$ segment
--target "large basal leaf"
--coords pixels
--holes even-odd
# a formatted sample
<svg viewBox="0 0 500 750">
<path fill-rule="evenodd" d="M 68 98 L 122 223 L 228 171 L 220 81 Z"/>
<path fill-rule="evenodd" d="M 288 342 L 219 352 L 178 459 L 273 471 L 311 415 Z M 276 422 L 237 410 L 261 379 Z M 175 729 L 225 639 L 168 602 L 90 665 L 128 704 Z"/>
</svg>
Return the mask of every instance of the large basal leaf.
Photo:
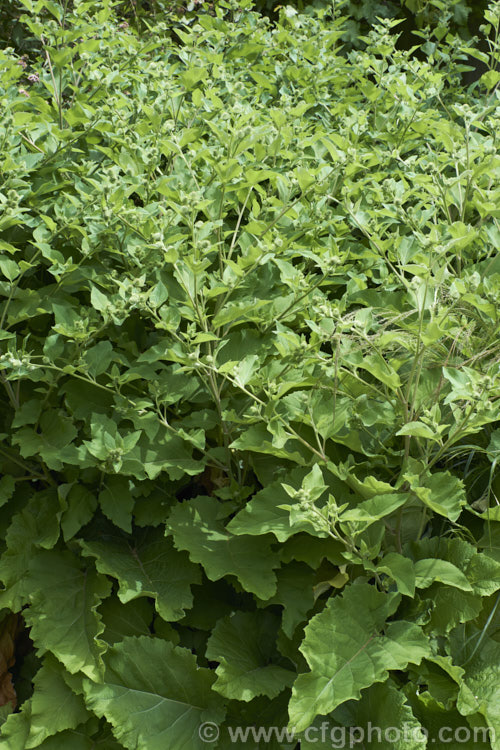
<svg viewBox="0 0 500 750">
<path fill-rule="evenodd" d="M 271 700 L 263 696 L 255 699 L 250 702 L 231 701 L 228 706 L 228 711 L 225 723 L 220 729 L 220 736 L 216 746 L 218 750 L 233 750 L 236 746 L 249 750 L 297 750 L 297 740 L 293 731 L 289 730 L 287 726 L 287 709 L 289 696 L 287 691 L 282 693 L 276 698 Z"/>
<path fill-rule="evenodd" d="M 131 532 L 131 524 L 132 512 L 134 505 L 134 499 L 130 490 L 127 477 L 110 475 L 107 479 L 104 487 L 99 495 L 99 503 L 104 514 L 117 526 L 127 532 Z"/>
<path fill-rule="evenodd" d="M 190 562 L 188 555 L 175 549 L 171 540 L 165 537 L 161 529 L 149 528 L 140 531 L 133 540 L 118 536 L 105 542 L 81 542 L 83 554 L 93 556 L 96 562 L 96 569 L 103 574 L 112 576 L 119 581 L 118 595 L 123 604 L 139 597 L 151 597 L 155 599 L 157 611 L 167 621 L 176 621 L 183 617 L 184 611 L 192 605 L 191 585 L 201 581 L 201 573 L 199 567 Z"/>
<path fill-rule="evenodd" d="M 27 750 L 38 747 L 48 737 L 69 729 L 74 729 L 80 724 L 86 721 L 89 715 L 82 698 L 71 690 L 66 683 L 63 676 L 64 669 L 52 655 L 46 655 L 42 666 L 35 676 L 33 697 L 22 705 L 21 713 L 11 714 L 2 728 L 0 736 L 2 741 L 1 746 L 6 750 L 17 750 L 22 739 L 21 747 Z"/>
<path fill-rule="evenodd" d="M 105 657 L 106 670 L 103 683 L 84 680 L 84 692 L 88 707 L 111 724 L 116 738 L 129 750 L 201 750 L 207 746 L 200 739 L 198 731 L 200 724 L 206 720 L 220 724 L 224 717 L 221 698 L 210 689 L 216 675 L 209 670 L 197 666 L 195 657 L 186 649 L 175 647 L 169 642 L 149 637 L 129 637 L 110 649 Z"/>
<path fill-rule="evenodd" d="M 316 572 L 306 564 L 295 561 L 287 565 L 283 565 L 277 572 L 277 590 L 275 595 L 270 599 L 259 604 L 259 606 L 268 606 L 274 604 L 283 605 L 282 620 L 282 630 L 291 639 L 298 624 L 305 620 L 308 612 L 312 609 L 315 600 L 314 591 Z"/>
<path fill-rule="evenodd" d="M 389 670 L 402 670 L 410 663 L 418 664 L 424 656 L 430 652 L 430 645 L 419 626 L 405 621 L 386 622 L 388 617 L 396 612 L 400 599 L 400 594 L 386 594 L 367 584 L 360 584 L 348 588 L 342 597 L 332 597 L 323 611 L 311 619 L 305 630 L 305 637 L 300 649 L 310 666 L 311 672 L 299 675 L 294 685 L 290 708 L 290 724 L 300 731 L 309 726 L 318 714 L 325 715 L 346 701 L 359 698 L 362 689 L 386 679 Z"/>
<path fill-rule="evenodd" d="M 111 590 L 110 582 L 92 569 L 82 569 L 77 558 L 67 552 L 50 551 L 37 554 L 31 561 L 29 572 L 30 601 L 32 605 L 23 613 L 27 623 L 31 628 L 31 637 L 38 648 L 49 650 L 61 661 L 70 673 L 80 671 L 94 679 L 98 679 L 102 671 L 101 656 L 107 646 L 99 637 L 103 630 L 101 619 L 96 610 L 102 600 L 108 596 Z"/>
<path fill-rule="evenodd" d="M 206 655 L 208 659 L 220 662 L 216 670 L 217 680 L 214 685 L 214 690 L 229 698 L 248 701 L 260 695 L 265 695 L 270 698 L 274 698 L 286 687 L 292 685 L 295 673 L 271 662 L 275 651 L 275 639 L 279 624 L 279 620 L 269 612 L 238 613 L 218 621 L 207 644 Z"/>
<path fill-rule="evenodd" d="M 301 750 L 323 750 L 334 747 L 361 747 L 367 750 L 375 750 L 382 747 L 386 750 L 423 750 L 427 745 L 421 724 L 415 717 L 403 694 L 390 679 L 384 683 L 378 683 L 363 691 L 359 701 L 349 701 L 334 711 L 327 722 L 322 718 L 317 718 L 301 739 Z"/>
<path fill-rule="evenodd" d="M 429 629 L 437 635 L 443 635 L 447 633 L 460 623 L 464 623 L 474 619 L 479 615 L 483 604 L 483 601 L 481 597 L 468 591 L 462 591 L 461 589 L 442 586 L 432 592 L 432 610 L 428 625 Z"/>
<path fill-rule="evenodd" d="M 478 713 L 482 715 L 486 721 L 490 731 L 491 746 L 493 750 L 500 750 L 500 650 L 498 641 L 488 639 L 483 647 L 465 667 L 466 673 L 457 703 L 458 710 L 465 716 L 469 716 Z"/>
<path fill-rule="evenodd" d="M 500 587 L 500 562 L 485 554 L 481 553 L 477 553 L 472 556 L 467 567 L 467 576 L 471 584 L 474 591 L 482 596 L 489 596 L 496 592 Z"/>
<path fill-rule="evenodd" d="M 99 609 L 105 629 L 102 634 L 102 639 L 112 645 L 128 636 L 150 635 L 154 614 L 154 608 L 150 600 L 144 598 L 123 604 L 119 600 L 117 596 L 113 595 L 104 600 Z"/>
<path fill-rule="evenodd" d="M 28 583 L 28 572 L 32 556 L 37 546 L 49 549 L 55 546 L 60 534 L 59 522 L 61 515 L 61 506 L 60 499 L 54 489 L 34 493 L 24 508 L 14 515 L 5 535 L 6 547 L 0 560 L 0 579 L 6 588 L 0 592 L 0 607 L 7 607 L 14 611 L 18 611 L 27 603 L 30 590 Z"/>
<path fill-rule="evenodd" d="M 423 727 L 413 714 L 411 708 L 406 701 L 404 695 L 390 678 L 384 683 L 375 684 L 363 691 L 359 701 L 351 701 L 340 707 L 333 713 L 333 718 L 346 727 L 359 727 L 361 732 L 352 732 L 351 736 L 354 740 L 364 734 L 364 742 L 367 750 L 372 750 L 383 746 L 385 750 L 423 750 L 427 745 Z"/>
<path fill-rule="evenodd" d="M 181 550 L 188 550 L 191 561 L 202 564 L 209 580 L 217 580 L 227 575 L 235 575 L 244 588 L 262 599 L 267 599 L 274 595 L 276 588 L 276 576 L 273 569 L 279 566 L 278 556 L 271 550 L 271 541 L 267 537 L 238 536 L 230 533 L 223 525 L 224 513 L 229 512 L 214 498 L 202 496 L 186 501 L 175 506 L 168 519 L 165 532 L 173 536 L 176 547 Z"/>
</svg>

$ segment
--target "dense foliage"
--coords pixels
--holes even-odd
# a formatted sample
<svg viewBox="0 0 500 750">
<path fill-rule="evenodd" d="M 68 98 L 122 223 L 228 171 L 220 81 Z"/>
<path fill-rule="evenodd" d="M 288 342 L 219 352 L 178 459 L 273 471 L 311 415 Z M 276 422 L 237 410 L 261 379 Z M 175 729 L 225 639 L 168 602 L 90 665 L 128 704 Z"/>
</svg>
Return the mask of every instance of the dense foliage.
<svg viewBox="0 0 500 750">
<path fill-rule="evenodd" d="M 206 748 L 198 726 L 210 720 L 221 729 L 215 748 L 235 747 L 227 727 L 290 726 L 299 736 L 310 726 L 411 726 L 412 739 L 387 741 L 383 748 L 411 750 L 432 746 L 438 726 L 494 729 L 492 741 L 448 743 L 447 747 L 500 747 L 500 479 L 500 318 L 498 95 L 499 3 L 486 12 L 489 54 L 450 34 L 423 60 L 399 49 L 391 20 L 371 31 L 363 51 L 344 52 L 342 7 L 303 15 L 285 7 L 275 25 L 243 3 L 224 4 L 177 27 L 174 40 L 161 18 L 142 36 L 116 16 L 110 3 L 81 0 L 68 9 L 51 0 L 23 0 L 25 37 L 35 40 L 27 60 L 9 47 L 1 53 L 0 377 L 4 395 L 1 411 L 0 701 L 2 708 L 1 748 L 181 750 Z M 488 70 L 470 90 L 461 84 L 465 58 L 477 57 Z M 293 750 L 298 740 L 273 738 L 265 747 Z M 332 741 L 301 741 L 301 749 L 332 747 Z M 263 747 L 250 739 L 240 747 Z"/>
</svg>

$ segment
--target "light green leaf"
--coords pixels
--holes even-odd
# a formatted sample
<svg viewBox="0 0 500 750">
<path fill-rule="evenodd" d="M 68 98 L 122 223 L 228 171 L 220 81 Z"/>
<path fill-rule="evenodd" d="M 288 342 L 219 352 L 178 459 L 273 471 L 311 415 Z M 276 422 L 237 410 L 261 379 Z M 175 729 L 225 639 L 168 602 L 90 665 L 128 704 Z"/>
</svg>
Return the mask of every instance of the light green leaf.
<svg viewBox="0 0 500 750">
<path fill-rule="evenodd" d="M 254 354 L 250 354 L 242 359 L 233 370 L 233 374 L 238 384 L 244 387 L 251 378 L 259 362 L 258 356 Z"/>
<path fill-rule="evenodd" d="M 106 371 L 111 361 L 113 352 L 113 348 L 110 341 L 102 341 L 90 348 L 85 353 L 85 360 L 88 366 L 89 373 L 94 377 L 99 375 Z"/>
<path fill-rule="evenodd" d="M 500 589 L 500 562 L 495 560 L 484 553 L 477 553 L 472 556 L 466 570 L 467 577 L 474 591 L 482 596 L 490 596 Z"/>
<path fill-rule="evenodd" d="M 419 421 L 413 421 L 406 424 L 395 434 L 403 436 L 405 435 L 430 439 L 437 440 L 439 439 L 439 435 L 434 432 L 429 426 Z"/>
<path fill-rule="evenodd" d="M 466 668 L 466 672 L 457 703 L 458 709 L 463 716 L 470 716 L 479 713 L 486 721 L 490 731 L 491 744 L 492 750 L 500 750 L 500 663 L 498 641 L 489 640 L 478 656 L 473 659 Z"/>
<path fill-rule="evenodd" d="M 398 590 L 401 594 L 413 597 L 415 592 L 415 584 L 416 578 L 415 571 L 415 567 L 412 561 L 400 554 L 393 552 L 387 554 L 376 564 L 369 562 L 364 562 L 364 567 L 372 572 L 384 573 L 392 578 L 397 584 Z"/>
<path fill-rule="evenodd" d="M 496 70 L 489 70 L 481 76 L 480 81 L 488 90 L 493 88 L 497 85 L 500 80 L 500 72 Z"/>
<path fill-rule="evenodd" d="M 466 500 L 463 482 L 447 471 L 428 474 L 422 479 L 417 476 L 409 473 L 404 475 L 414 493 L 428 507 L 437 514 L 447 517 L 453 522 L 457 520 L 462 511 L 462 507 L 466 504 Z"/>
<path fill-rule="evenodd" d="M 314 532 L 311 525 L 308 521 L 290 523 L 290 512 L 280 506 L 290 502 L 289 495 L 282 486 L 282 482 L 277 481 L 269 484 L 255 494 L 242 510 L 237 513 L 227 526 L 228 530 L 235 534 L 259 535 L 269 533 L 273 533 L 280 542 L 284 542 L 291 536 L 301 531 Z M 297 486 L 301 485 L 305 472 L 302 467 L 298 467 L 287 475 L 287 480 Z"/>
<path fill-rule="evenodd" d="M 408 493 L 389 493 L 375 496 L 361 503 L 353 509 L 348 509 L 341 513 L 340 517 L 340 521 L 372 523 L 392 513 L 407 502 L 409 495 Z"/>
<path fill-rule="evenodd" d="M 432 610 L 428 625 L 429 629 L 438 635 L 444 635 L 448 633 L 455 627 L 461 623 L 465 623 L 477 618 L 482 609 L 483 601 L 481 597 L 468 591 L 464 591 L 455 587 L 447 587 L 443 586 L 434 591 L 432 599 Z"/>
<path fill-rule="evenodd" d="M 250 451 L 258 453 L 270 454 L 276 458 L 280 458 L 293 461 L 301 466 L 306 463 L 305 458 L 298 452 L 296 443 L 294 445 L 295 451 L 286 450 L 273 444 L 271 435 L 264 425 L 256 425 L 250 427 L 246 430 L 235 440 L 231 443 L 230 447 L 236 450 L 245 451 Z"/>
<path fill-rule="evenodd" d="M 454 565 L 446 560 L 430 558 L 418 560 L 415 564 L 416 588 L 426 588 L 436 581 L 466 591 L 473 591 L 472 587 L 466 576 Z"/>
</svg>

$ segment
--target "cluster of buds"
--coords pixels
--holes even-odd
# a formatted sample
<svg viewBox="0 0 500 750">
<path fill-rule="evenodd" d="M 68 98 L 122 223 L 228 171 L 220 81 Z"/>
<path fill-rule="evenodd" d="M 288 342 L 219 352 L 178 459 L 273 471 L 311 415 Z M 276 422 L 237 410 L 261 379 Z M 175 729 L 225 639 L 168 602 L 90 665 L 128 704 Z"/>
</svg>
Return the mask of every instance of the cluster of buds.
<svg viewBox="0 0 500 750">
<path fill-rule="evenodd" d="M 28 81 L 33 84 L 34 83 L 38 83 L 40 80 L 39 74 L 35 72 L 36 73 L 30 73 L 27 77 Z"/>
<path fill-rule="evenodd" d="M 36 365 L 32 364 L 29 355 L 16 352 L 14 353 L 10 351 L 0 355 L 0 367 L 7 369 L 31 371 L 36 370 Z"/>
</svg>

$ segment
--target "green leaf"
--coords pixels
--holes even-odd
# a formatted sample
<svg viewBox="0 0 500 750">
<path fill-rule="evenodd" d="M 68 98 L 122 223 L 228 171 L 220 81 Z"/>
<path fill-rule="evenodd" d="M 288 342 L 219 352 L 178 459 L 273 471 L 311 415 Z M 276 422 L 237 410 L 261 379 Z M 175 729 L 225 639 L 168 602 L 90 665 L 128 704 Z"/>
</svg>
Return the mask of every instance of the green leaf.
<svg viewBox="0 0 500 750">
<path fill-rule="evenodd" d="M 112 305 L 108 298 L 97 287 L 93 286 L 91 288 L 91 301 L 92 305 L 97 311 L 104 312 L 108 312 Z"/>
<path fill-rule="evenodd" d="M 61 528 L 65 542 L 73 538 L 80 529 L 91 520 L 97 507 L 97 497 L 82 485 L 76 484 L 70 490 L 66 498 L 66 508 L 62 514 L 61 519 Z"/>
<path fill-rule="evenodd" d="M 312 528 L 310 523 L 306 521 L 290 524 L 290 512 L 279 506 L 286 504 L 291 499 L 279 481 L 271 483 L 255 494 L 227 525 L 227 529 L 236 535 L 260 535 L 272 532 L 280 542 L 284 542 L 291 536 L 301 531 L 311 532 Z M 305 473 L 302 467 L 298 467 L 287 475 L 287 481 L 300 486 Z"/>
<path fill-rule="evenodd" d="M 349 701 L 334 711 L 331 722 L 337 724 L 337 729 L 331 728 L 332 737 L 328 731 L 328 747 L 332 746 L 331 740 L 340 740 L 344 736 L 347 744 L 355 745 L 356 741 L 370 749 L 382 746 L 388 750 L 423 750 L 427 745 L 423 727 L 415 717 L 403 694 L 390 678 L 385 683 L 375 684 L 363 691 L 359 701 Z M 321 738 L 321 722 L 316 720 L 317 731 L 311 734 L 311 744 L 301 739 L 301 749 L 314 750 L 313 740 Z"/>
<path fill-rule="evenodd" d="M 467 577 L 474 591 L 482 596 L 489 596 L 497 592 L 500 588 L 500 561 L 497 561 L 485 554 L 481 553 L 473 554 L 473 555 L 468 563 L 466 571 Z"/>
<path fill-rule="evenodd" d="M 416 584 L 417 588 L 426 588 L 436 581 L 458 588 L 464 591 L 473 591 L 472 587 L 466 576 L 454 565 L 446 560 L 428 558 L 419 560 L 415 564 Z"/>
<path fill-rule="evenodd" d="M 230 510 L 221 505 L 215 498 L 201 496 L 192 500 L 186 501 L 173 508 L 166 525 L 166 533 L 173 536 L 175 545 L 180 550 L 188 550 L 191 561 L 203 565 L 208 579 L 215 581 L 227 575 L 234 575 L 245 589 L 262 599 L 267 599 L 274 595 L 276 588 L 276 576 L 273 569 L 279 566 L 279 558 L 272 552 L 270 540 L 264 536 L 258 537 L 235 535 L 225 528 L 222 519 Z"/>
<path fill-rule="evenodd" d="M 413 597 L 415 593 L 416 578 L 415 567 L 412 561 L 400 554 L 394 552 L 390 552 L 383 557 L 376 565 L 369 562 L 364 563 L 365 568 L 373 572 L 384 573 L 392 578 L 397 584 L 398 590 L 401 594 Z"/>
<path fill-rule="evenodd" d="M 439 440 L 439 435 L 427 425 L 419 421 L 413 421 L 405 424 L 395 435 L 418 437 L 435 440 Z"/>
<path fill-rule="evenodd" d="M 453 628 L 462 623 L 468 622 L 477 618 L 481 611 L 483 602 L 481 597 L 470 592 L 462 590 L 458 588 L 439 587 L 437 591 L 433 592 L 432 603 L 433 608 L 429 619 L 428 628 L 438 635 L 444 635 L 449 633 Z"/>
<path fill-rule="evenodd" d="M 154 609 L 151 603 L 146 599 L 135 600 L 123 605 L 118 598 L 114 595 L 104 600 L 99 608 L 104 628 L 102 639 L 111 645 L 123 640 L 127 636 L 133 636 L 150 635 L 150 630 L 154 615 Z"/>
<path fill-rule="evenodd" d="M 473 659 L 467 667 L 457 704 L 458 709 L 463 716 L 473 716 L 477 713 L 484 717 L 490 732 L 492 750 L 499 750 L 500 746 L 500 665 L 498 645 L 497 641 L 489 640 L 481 651 L 480 655 Z"/>
<path fill-rule="evenodd" d="M 315 600 L 314 596 L 315 572 L 307 565 L 295 561 L 283 566 L 277 571 L 277 591 L 273 597 L 259 604 L 259 606 L 269 606 L 274 604 L 283 605 L 282 620 L 282 628 L 285 635 L 292 639 L 295 630 L 300 623 L 307 619 L 307 613 L 312 609 Z"/>
<path fill-rule="evenodd" d="M 132 513 L 134 505 L 134 499 L 129 486 L 129 480 L 123 476 L 107 476 L 104 488 L 99 495 L 99 503 L 104 514 L 118 527 L 129 533 L 132 531 Z"/>
<path fill-rule="evenodd" d="M 12 422 L 12 427 L 20 427 L 29 424 L 33 424 L 37 422 L 40 416 L 42 408 L 42 403 L 36 399 L 30 399 L 22 404 L 16 411 L 14 418 Z"/>
<path fill-rule="evenodd" d="M 186 88 L 189 91 L 194 88 L 207 77 L 207 69 L 201 68 L 191 67 L 181 74 L 181 79 L 182 83 Z"/>
<path fill-rule="evenodd" d="M 86 703 L 92 711 L 109 722 L 117 739 L 129 750 L 183 750 L 189 748 L 201 750 L 206 747 L 199 735 L 200 724 L 206 720 L 219 724 L 224 718 L 221 699 L 211 689 L 215 676 L 210 670 L 197 667 L 195 656 L 189 650 L 177 647 L 166 641 L 149 637 L 128 637 L 111 648 L 105 656 L 106 669 L 103 683 L 98 683 L 85 680 L 83 685 Z"/>
<path fill-rule="evenodd" d="M 272 437 L 264 425 L 251 426 L 246 430 L 235 440 L 231 443 L 230 447 L 235 450 L 246 451 L 252 451 L 258 453 L 270 454 L 276 458 L 280 458 L 293 461 L 301 466 L 307 462 L 298 450 L 292 451 L 274 445 L 272 441 Z"/>
<path fill-rule="evenodd" d="M 248 382 L 251 378 L 259 362 L 259 358 L 256 354 L 251 354 L 242 359 L 233 370 L 233 374 L 237 383 L 242 386 L 245 387 Z"/>
<path fill-rule="evenodd" d="M 481 76 L 480 80 L 483 85 L 488 89 L 492 89 L 497 85 L 500 80 L 500 75 L 499 71 L 493 70 L 489 70 Z"/>
<path fill-rule="evenodd" d="M 41 433 L 36 432 L 32 427 L 23 427 L 14 434 L 12 442 L 19 446 L 22 457 L 38 456 L 42 458 L 49 469 L 57 471 L 62 469 L 64 461 L 68 454 L 68 448 L 77 434 L 77 430 L 71 420 L 65 417 L 59 412 L 55 410 L 50 410 L 42 414 L 40 421 Z"/>
<path fill-rule="evenodd" d="M 29 574 L 30 606 L 24 613 L 25 620 L 31 628 L 31 637 L 38 647 L 52 652 L 72 674 L 79 671 L 97 680 L 102 672 L 102 654 L 107 646 L 98 638 L 103 630 L 101 619 L 96 610 L 102 600 L 110 594 L 111 586 L 106 579 L 91 570 L 82 570 L 77 558 L 68 552 L 48 551 L 35 555 L 30 562 Z"/>
<path fill-rule="evenodd" d="M 434 512 L 448 518 L 453 522 L 457 520 L 461 513 L 462 507 L 466 504 L 466 500 L 463 482 L 448 471 L 427 474 L 423 481 L 418 476 L 408 473 L 404 475 L 414 493 L 422 502 Z"/>
<path fill-rule="evenodd" d="M 187 554 L 178 551 L 174 548 L 171 540 L 166 538 L 161 529 L 146 528 L 128 540 L 121 537 L 107 538 L 105 542 L 80 542 L 83 554 L 94 557 L 97 570 L 101 573 L 116 578 L 119 584 L 118 597 L 124 604 L 140 597 L 153 597 L 159 614 L 167 621 L 178 621 L 192 605 L 191 585 L 201 581 L 200 569 L 189 561 Z"/>
<path fill-rule="evenodd" d="M 409 498 L 409 493 L 387 493 L 389 494 L 377 495 L 361 503 L 353 509 L 347 509 L 340 514 L 340 521 L 361 522 L 370 524 L 384 517 L 389 515 L 406 503 Z"/>
<path fill-rule="evenodd" d="M 7 503 L 14 493 L 16 485 L 15 481 L 13 477 L 9 475 L 4 475 L 0 480 L 0 507 L 6 503 Z"/>
<path fill-rule="evenodd" d="M 286 687 L 291 685 L 296 674 L 272 662 L 273 655 L 277 656 L 274 645 L 279 624 L 279 620 L 269 612 L 239 612 L 219 621 L 213 630 L 207 645 L 206 655 L 208 659 L 220 662 L 216 670 L 217 679 L 212 688 L 229 699 L 249 701 L 259 695 L 265 695 L 269 698 L 275 697 Z"/>
<path fill-rule="evenodd" d="M 33 696 L 29 701 L 24 703 L 19 714 L 11 714 L 6 723 L 2 726 L 1 735 L 6 750 L 16 750 L 20 736 L 24 734 L 23 747 L 27 749 L 39 747 L 46 738 L 68 729 L 74 729 L 80 724 L 86 721 L 89 715 L 82 697 L 74 693 L 66 683 L 63 675 L 64 669 L 51 654 L 45 656 L 42 666 L 34 677 L 34 691 Z"/>
<path fill-rule="evenodd" d="M 330 598 L 324 610 L 311 619 L 305 630 L 305 638 L 300 648 L 311 669 L 310 673 L 299 675 L 294 685 L 290 708 L 290 724 L 301 731 L 311 724 L 317 714 L 326 715 L 347 700 L 359 698 L 363 689 L 377 682 L 385 682 L 389 670 L 403 670 L 409 663 L 418 664 L 430 651 L 430 644 L 420 628 L 413 623 L 402 621 L 385 622 L 396 611 L 401 597 L 396 594 L 386 594 L 367 584 L 359 584 L 346 589 L 344 595 Z"/>
<path fill-rule="evenodd" d="M 281 549 L 281 558 L 283 562 L 300 561 L 307 563 L 311 568 L 315 569 L 319 567 L 324 558 L 337 566 L 344 564 L 345 560 L 343 553 L 346 547 L 340 542 L 329 537 L 325 538 L 315 537 L 304 533 L 300 533 L 288 539 Z"/>
<path fill-rule="evenodd" d="M 85 353 L 85 360 L 88 366 L 89 373 L 94 377 L 96 377 L 106 371 L 111 361 L 113 352 L 113 348 L 110 341 L 102 341 L 89 349 Z"/>
</svg>

